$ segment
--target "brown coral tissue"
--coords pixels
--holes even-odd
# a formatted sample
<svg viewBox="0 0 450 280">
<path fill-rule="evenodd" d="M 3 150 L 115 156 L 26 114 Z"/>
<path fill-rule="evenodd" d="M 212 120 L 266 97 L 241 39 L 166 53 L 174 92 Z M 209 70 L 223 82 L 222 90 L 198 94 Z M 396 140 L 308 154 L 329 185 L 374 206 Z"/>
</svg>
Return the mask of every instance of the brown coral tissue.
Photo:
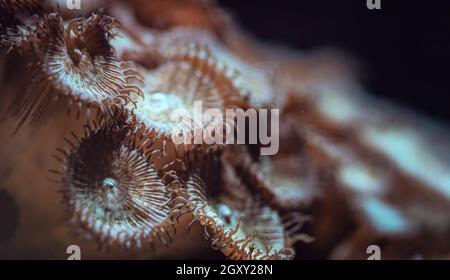
<svg viewBox="0 0 450 280">
<path fill-rule="evenodd" d="M 369 249 L 378 248 L 383 259 L 450 259 L 450 138 L 448 128 L 413 111 L 367 93 L 356 77 L 354 59 L 337 51 L 295 51 L 258 41 L 238 27 L 237 20 L 214 1 L 184 0 L 78 1 L 62 1 L 0 0 L 0 259 L 67 259 L 67 246 L 78 245 L 84 259 L 249 259 L 253 260 L 294 259 L 367 259 Z M 199 136 L 199 132 L 207 132 L 216 141 Z M 199 103 L 203 117 L 195 118 Z M 276 148 L 273 153 L 266 153 L 269 144 Z M 193 112 L 194 118 L 184 118 Z"/>
</svg>

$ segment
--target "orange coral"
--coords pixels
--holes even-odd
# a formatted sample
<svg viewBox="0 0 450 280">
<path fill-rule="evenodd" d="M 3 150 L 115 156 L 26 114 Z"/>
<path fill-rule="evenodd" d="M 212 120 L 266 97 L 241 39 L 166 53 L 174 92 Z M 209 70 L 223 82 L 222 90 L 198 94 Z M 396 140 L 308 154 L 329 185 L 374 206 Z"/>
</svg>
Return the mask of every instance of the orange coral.
<svg viewBox="0 0 450 280">
<path fill-rule="evenodd" d="M 71 12 L 48 1 L 44 4 L 33 0 L 13 1 L 0 1 L 1 19 L 0 41 L 4 55 L 1 60 L 2 67 L 11 67 L 14 58 L 20 70 L 13 71 L 11 81 L 19 81 L 23 86 L 11 86 L 4 80 L 5 89 L 1 96 L 4 113 L 2 126 L 20 128 L 19 133 L 30 133 L 30 127 L 54 135 L 48 145 L 53 149 L 61 135 L 72 129 L 73 139 L 67 140 L 68 150 L 59 148 L 59 164 L 54 170 L 63 193 L 63 200 L 72 224 L 104 245 L 144 248 L 159 242 L 166 246 L 175 243 L 183 226 L 199 231 L 210 246 L 232 259 L 291 259 L 298 253 L 313 251 L 322 257 L 341 258 L 360 258 L 365 251 L 362 247 L 378 240 L 386 240 L 388 258 L 411 258 L 419 254 L 430 258 L 442 256 L 450 251 L 448 242 L 443 241 L 450 231 L 448 162 L 439 158 L 427 137 L 414 127 L 414 118 L 398 108 L 374 110 L 370 104 L 385 104 L 366 96 L 350 77 L 351 73 L 336 56 L 302 56 L 260 47 L 233 25 L 231 18 L 214 4 L 203 0 L 175 1 L 110 1 L 110 9 Z M 209 109 L 281 109 L 280 150 L 276 156 L 260 156 L 261 143 L 242 145 L 177 144 L 170 133 L 177 123 L 170 118 L 174 109 L 191 110 L 198 99 Z M 70 111 L 74 105 L 78 118 L 67 120 L 54 104 L 59 100 L 67 100 Z M 413 153 L 416 161 L 429 161 L 434 177 L 421 171 L 418 165 L 398 158 Z M 28 121 L 42 119 L 51 123 L 50 127 L 33 127 Z M 393 242 L 414 244 L 414 250 L 398 249 Z M 447 136 L 438 128 L 431 133 Z M 407 151 L 392 150 L 391 146 L 402 147 Z M 202 122 L 201 129 L 216 121 Z M 12 158 L 8 151 L 2 152 L 6 159 Z M 423 243 L 426 235 L 433 247 Z M 228 128 L 238 130 L 233 120 Z M 103 7 L 101 2 L 92 4 L 96 8 Z M 46 142 L 43 135 L 35 140 Z M 431 219 L 427 212 L 436 213 Z"/>
</svg>

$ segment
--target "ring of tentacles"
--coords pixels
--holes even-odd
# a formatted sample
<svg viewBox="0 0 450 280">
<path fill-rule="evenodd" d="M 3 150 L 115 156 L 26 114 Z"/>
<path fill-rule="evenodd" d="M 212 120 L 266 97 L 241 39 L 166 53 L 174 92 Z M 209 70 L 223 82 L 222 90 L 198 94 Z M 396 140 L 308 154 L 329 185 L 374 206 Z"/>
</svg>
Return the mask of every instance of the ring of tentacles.
<svg viewBox="0 0 450 280">
<path fill-rule="evenodd" d="M 147 30 L 150 42 L 135 39 L 143 37 L 139 32 L 119 26 L 120 20 L 99 10 L 81 18 L 62 18 L 57 8 L 29 0 L 19 1 L 1 1 L 2 26 L 0 42 L 9 54 L 16 52 L 33 59 L 28 68 L 31 84 L 27 90 L 14 97 L 7 109 L 9 115 L 16 117 L 18 130 L 27 121 L 37 122 L 50 103 L 66 102 L 69 112 L 75 110 L 77 118 L 83 113 L 87 120 L 82 135 L 73 134 L 66 139 L 67 145 L 58 149 L 55 156 L 60 162 L 60 170 L 51 170 L 60 185 L 64 202 L 74 225 L 102 244 L 119 244 L 125 247 L 139 247 L 146 243 L 161 242 L 168 247 L 176 235 L 177 222 L 181 216 L 190 217 L 190 226 L 198 225 L 211 246 L 233 259 L 288 259 L 294 256 L 294 242 L 309 241 L 310 237 L 301 233 L 302 226 L 309 218 L 300 213 L 302 201 L 291 195 L 285 203 L 282 194 L 265 179 L 263 164 L 258 155 L 258 144 L 252 147 L 229 145 L 194 145 L 176 144 L 169 132 L 174 125 L 169 116 L 171 109 L 191 110 L 194 101 L 201 100 L 206 108 L 254 108 L 270 106 L 272 96 L 253 83 L 263 75 L 250 65 L 218 47 L 216 34 L 227 21 L 210 21 L 212 11 L 200 22 L 215 35 L 210 36 L 200 33 L 186 36 L 181 32 L 159 32 L 157 25 Z M 290 183 L 295 185 L 297 178 L 287 176 Z"/>
</svg>

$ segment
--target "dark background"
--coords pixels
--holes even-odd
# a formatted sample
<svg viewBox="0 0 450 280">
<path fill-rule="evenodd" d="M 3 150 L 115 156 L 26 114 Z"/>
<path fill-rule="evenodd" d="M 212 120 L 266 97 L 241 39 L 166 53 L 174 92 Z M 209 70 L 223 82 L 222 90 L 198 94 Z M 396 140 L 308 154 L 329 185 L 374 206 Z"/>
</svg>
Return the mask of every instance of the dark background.
<svg viewBox="0 0 450 280">
<path fill-rule="evenodd" d="M 346 52 L 356 58 L 363 70 L 359 78 L 369 92 L 408 106 L 438 120 L 450 122 L 450 79 L 449 75 L 450 63 L 450 5 L 445 1 L 435 0 L 431 1 L 381 0 L 382 10 L 368 10 L 365 0 L 219 0 L 217 2 L 232 13 L 243 28 L 253 34 L 260 40 L 275 43 L 280 43 L 290 47 L 305 50 L 326 47 L 335 47 Z"/>
</svg>

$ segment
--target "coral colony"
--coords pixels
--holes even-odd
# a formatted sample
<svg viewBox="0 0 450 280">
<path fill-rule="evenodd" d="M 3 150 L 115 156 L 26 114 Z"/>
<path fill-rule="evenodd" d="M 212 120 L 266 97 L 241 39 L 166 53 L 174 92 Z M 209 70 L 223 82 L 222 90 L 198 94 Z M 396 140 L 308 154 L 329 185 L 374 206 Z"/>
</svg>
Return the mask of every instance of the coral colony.
<svg viewBox="0 0 450 280">
<path fill-rule="evenodd" d="M 81 6 L 66 6 L 64 1 L 1 0 L 0 56 L 1 92 L 0 188 L 2 226 L 0 237 L 0 258 L 63 258 L 67 245 L 78 244 L 84 258 L 175 258 L 211 255 L 214 249 L 231 259 L 354 258 L 367 259 L 367 247 L 380 246 L 382 258 L 450 258 L 450 149 L 448 131 L 416 114 L 370 97 L 357 83 L 347 58 L 332 52 L 295 52 L 257 42 L 237 27 L 232 18 L 212 1 L 186 0 L 81 1 Z"/>
</svg>

